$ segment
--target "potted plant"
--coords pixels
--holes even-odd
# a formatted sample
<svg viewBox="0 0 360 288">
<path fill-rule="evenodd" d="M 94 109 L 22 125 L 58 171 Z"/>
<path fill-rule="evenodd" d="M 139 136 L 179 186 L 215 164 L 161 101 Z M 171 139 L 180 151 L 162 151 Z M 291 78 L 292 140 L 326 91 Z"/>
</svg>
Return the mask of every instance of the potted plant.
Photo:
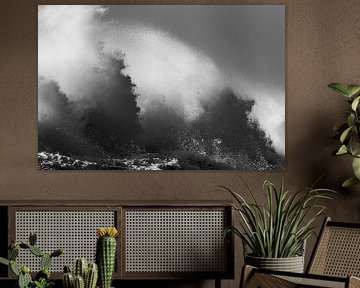
<svg viewBox="0 0 360 288">
<path fill-rule="evenodd" d="M 5 265 L 10 266 L 11 271 L 18 277 L 18 281 L 17 288 L 49 288 L 54 286 L 54 282 L 51 281 L 50 278 L 51 273 L 49 269 L 53 258 L 62 255 L 65 251 L 62 249 L 58 249 L 50 253 L 46 253 L 41 250 L 36 244 L 37 240 L 37 235 L 34 233 L 30 233 L 29 239 L 29 243 L 22 242 L 16 243 L 17 242 L 12 242 L 8 252 L 8 259 L 0 257 L 0 263 Z M 40 266 L 41 270 L 36 274 L 33 280 L 30 272 L 30 268 L 25 265 L 20 266 L 16 261 L 19 255 L 20 249 L 28 250 L 33 255 L 40 258 Z"/>
<path fill-rule="evenodd" d="M 96 232 L 98 237 L 96 247 L 96 263 L 90 262 L 85 258 L 82 257 L 75 260 L 73 272 L 69 266 L 64 266 L 63 277 L 63 288 L 95 288 L 97 283 L 99 288 L 113 288 L 111 285 L 116 259 L 116 249 L 117 243 L 116 239 L 118 232 L 115 227 L 99 227 Z"/>
<path fill-rule="evenodd" d="M 338 125 L 334 127 L 334 131 L 338 134 L 336 136 L 339 140 L 340 144 L 334 152 L 334 155 L 340 156 L 341 155 L 350 155 L 352 158 L 352 166 L 354 174 L 354 177 L 352 177 L 343 182 L 342 187 L 348 187 L 354 184 L 360 183 L 360 109 L 359 105 L 360 99 L 360 85 L 346 85 L 339 83 L 332 83 L 327 86 L 332 89 L 342 96 L 346 97 L 346 100 L 351 106 L 349 111 L 347 111 L 347 118 L 345 122 Z"/>
<path fill-rule="evenodd" d="M 263 186 L 267 194 L 267 202 L 265 206 L 259 203 L 248 185 L 241 179 L 244 184 L 246 192 L 252 201 L 246 201 L 245 198 L 238 193 L 224 186 L 218 186 L 223 190 L 229 192 L 234 198 L 236 202 L 233 206 L 240 216 L 239 227 L 232 226 L 226 229 L 226 233 L 232 232 L 242 240 L 244 247 L 247 247 L 250 253 L 245 255 L 245 263 L 256 267 L 274 270 L 297 272 L 303 273 L 304 263 L 304 248 L 305 242 L 314 232 L 316 225 L 316 219 L 324 213 L 326 207 L 318 204 L 318 200 L 325 199 L 331 199 L 331 195 L 334 191 L 327 189 L 323 189 L 305 188 L 295 193 L 291 193 L 284 189 L 283 182 L 279 189 L 272 183 L 266 179 Z"/>
<path fill-rule="evenodd" d="M 64 266 L 64 272 L 62 278 L 63 288 L 73 288 L 77 287 L 84 288 L 96 288 L 96 285 L 98 277 L 98 268 L 97 264 L 93 262 L 89 262 L 86 258 L 80 257 L 82 258 L 77 258 L 75 262 L 74 261 L 74 265 L 73 272 L 69 266 Z"/>
</svg>

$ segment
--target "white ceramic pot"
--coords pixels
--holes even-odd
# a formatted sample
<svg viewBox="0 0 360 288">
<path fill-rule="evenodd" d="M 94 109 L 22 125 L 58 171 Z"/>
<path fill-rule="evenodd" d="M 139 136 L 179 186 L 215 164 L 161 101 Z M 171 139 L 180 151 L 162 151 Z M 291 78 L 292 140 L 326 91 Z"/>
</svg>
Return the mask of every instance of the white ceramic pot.
<svg viewBox="0 0 360 288">
<path fill-rule="evenodd" d="M 304 272 L 304 256 L 298 256 L 286 258 L 271 258 L 255 257 L 250 255 L 246 255 L 245 259 L 245 263 L 252 266 L 264 269 L 266 269 L 278 271 L 282 271 L 302 273 Z"/>
</svg>

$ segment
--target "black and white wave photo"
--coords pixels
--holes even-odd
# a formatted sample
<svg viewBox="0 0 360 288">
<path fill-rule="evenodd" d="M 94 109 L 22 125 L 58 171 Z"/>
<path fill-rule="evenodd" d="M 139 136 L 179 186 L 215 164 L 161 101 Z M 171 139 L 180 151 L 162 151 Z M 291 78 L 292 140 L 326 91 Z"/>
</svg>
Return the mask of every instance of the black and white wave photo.
<svg viewBox="0 0 360 288">
<path fill-rule="evenodd" d="M 38 168 L 42 170 L 273 170 L 284 169 L 285 161 L 285 9 L 283 5 L 118 5 L 105 6 L 70 5 L 38 5 Z"/>
</svg>

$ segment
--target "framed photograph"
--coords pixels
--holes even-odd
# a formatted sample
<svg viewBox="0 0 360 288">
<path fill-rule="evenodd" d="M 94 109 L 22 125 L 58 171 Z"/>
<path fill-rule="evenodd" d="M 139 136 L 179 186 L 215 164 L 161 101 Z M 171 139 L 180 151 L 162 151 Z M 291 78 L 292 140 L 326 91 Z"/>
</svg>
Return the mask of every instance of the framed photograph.
<svg viewBox="0 0 360 288">
<path fill-rule="evenodd" d="M 114 5 L 108 6 L 68 5 L 38 5 L 38 168 L 42 170 L 263 170 L 284 169 L 285 159 L 285 7 L 281 5 Z"/>
</svg>

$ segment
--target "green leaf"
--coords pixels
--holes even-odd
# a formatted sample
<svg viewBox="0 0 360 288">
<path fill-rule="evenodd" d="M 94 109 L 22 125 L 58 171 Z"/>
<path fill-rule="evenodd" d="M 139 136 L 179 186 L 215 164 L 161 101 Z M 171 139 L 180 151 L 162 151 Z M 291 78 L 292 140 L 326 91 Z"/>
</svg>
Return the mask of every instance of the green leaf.
<svg viewBox="0 0 360 288">
<path fill-rule="evenodd" d="M 353 159 L 352 166 L 354 173 L 358 180 L 359 179 L 360 181 L 360 158 L 354 157 Z"/>
<path fill-rule="evenodd" d="M 17 266 L 15 261 L 10 261 L 10 267 L 13 273 L 18 276 L 19 275 L 21 271 L 19 267 Z"/>
<path fill-rule="evenodd" d="M 352 129 L 354 127 L 350 126 L 352 127 L 349 127 L 341 134 L 340 139 L 341 143 L 345 143 L 344 142 L 346 139 L 349 133 Z"/>
<path fill-rule="evenodd" d="M 5 258 L 1 257 L 0 258 L 0 263 L 5 265 L 9 265 L 9 260 Z"/>
<path fill-rule="evenodd" d="M 270 181 L 265 181 L 263 186 L 266 191 L 267 197 L 267 202 L 264 206 L 257 202 L 252 192 L 246 184 L 245 187 L 245 193 L 249 193 L 251 202 L 247 202 L 241 195 L 223 186 L 219 187 L 233 195 L 237 203 L 233 207 L 240 215 L 240 229 L 233 227 L 226 229 L 227 233 L 231 231 L 242 239 L 244 244 L 250 247 L 255 256 L 262 257 L 289 257 L 301 254 L 302 243 L 313 233 L 314 226 L 312 224 L 318 216 L 322 215 L 325 207 L 318 205 L 316 201 L 323 199 L 330 199 L 329 195 L 332 190 L 307 188 L 293 193 L 284 190 L 283 182 L 279 190 Z M 314 212 L 310 218 L 308 214 L 310 210 Z"/>
<path fill-rule="evenodd" d="M 357 111 L 356 110 L 360 100 L 360 96 L 356 97 L 352 102 L 351 107 L 353 111 Z"/>
<path fill-rule="evenodd" d="M 328 84 L 328 87 L 332 89 L 339 94 L 341 94 L 343 96 L 350 98 L 351 96 L 350 92 L 348 91 L 347 86 L 344 85 L 340 83 L 330 83 L 332 84 Z"/>
<path fill-rule="evenodd" d="M 358 135 L 356 134 L 355 134 L 350 137 L 350 139 L 348 145 L 350 149 L 347 150 L 351 150 L 351 154 L 355 157 L 359 157 L 360 155 L 360 139 Z"/>
<path fill-rule="evenodd" d="M 346 146 L 348 150 L 349 154 L 351 154 L 353 157 L 355 155 L 354 152 L 353 148 L 351 144 L 351 137 Z"/>
<path fill-rule="evenodd" d="M 350 178 L 343 182 L 342 187 L 347 188 L 353 185 L 360 183 L 360 180 L 355 177 L 351 177 L 353 178 Z"/>
<path fill-rule="evenodd" d="M 349 127 L 357 125 L 356 124 L 356 116 L 352 113 L 350 114 L 349 115 L 347 119 L 347 123 Z"/>
<path fill-rule="evenodd" d="M 351 96 L 353 96 L 360 92 L 360 85 L 348 85 L 347 88 L 348 91 Z"/>
<path fill-rule="evenodd" d="M 338 150 L 336 153 L 336 155 L 343 155 L 348 153 L 348 151 L 346 145 L 342 145 Z"/>
</svg>

